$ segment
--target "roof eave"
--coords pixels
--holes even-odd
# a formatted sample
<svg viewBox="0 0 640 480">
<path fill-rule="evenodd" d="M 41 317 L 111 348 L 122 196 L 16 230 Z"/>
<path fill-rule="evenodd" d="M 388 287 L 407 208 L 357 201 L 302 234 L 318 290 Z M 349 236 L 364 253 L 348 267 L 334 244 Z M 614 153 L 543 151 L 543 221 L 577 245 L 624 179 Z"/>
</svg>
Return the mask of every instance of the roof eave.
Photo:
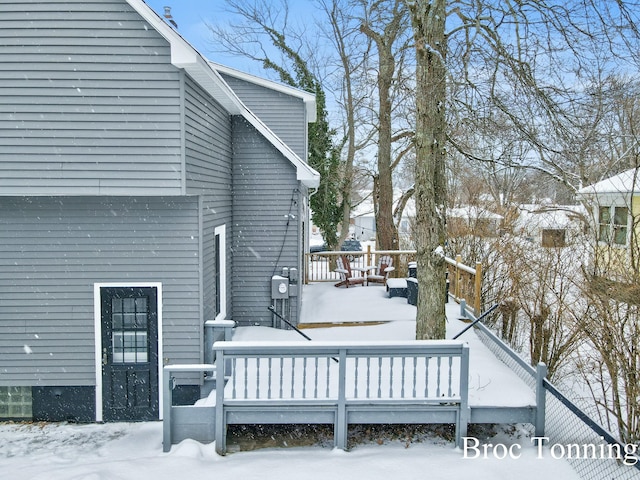
<svg viewBox="0 0 640 480">
<path fill-rule="evenodd" d="M 306 119 L 308 123 L 313 123 L 317 120 L 316 101 L 316 96 L 312 93 L 287 85 L 250 74 L 209 60 L 210 66 L 217 71 L 243 80 L 276 91 L 301 99 L 305 105 Z"/>
<path fill-rule="evenodd" d="M 241 115 L 280 151 L 296 168 L 296 178 L 304 185 L 310 188 L 317 188 L 320 176 L 316 171 L 298 157 L 290 148 L 247 108 L 217 72 L 202 55 L 163 20 L 142 0 L 126 0 L 153 28 L 169 42 L 171 50 L 171 63 L 178 68 L 183 69 L 206 90 L 232 115 Z"/>
</svg>

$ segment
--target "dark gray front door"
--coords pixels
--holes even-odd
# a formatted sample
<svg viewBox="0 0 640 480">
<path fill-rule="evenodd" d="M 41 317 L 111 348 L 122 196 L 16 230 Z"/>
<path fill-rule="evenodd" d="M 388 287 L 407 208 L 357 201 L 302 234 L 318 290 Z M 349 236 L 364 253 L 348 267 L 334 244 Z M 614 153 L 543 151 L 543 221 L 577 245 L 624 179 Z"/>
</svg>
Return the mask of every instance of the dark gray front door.
<svg viewBox="0 0 640 480">
<path fill-rule="evenodd" d="M 103 421 L 136 421 L 155 420 L 159 419 L 158 350 L 158 312 L 156 288 L 146 287 L 105 287 L 101 289 L 102 339 Z"/>
</svg>

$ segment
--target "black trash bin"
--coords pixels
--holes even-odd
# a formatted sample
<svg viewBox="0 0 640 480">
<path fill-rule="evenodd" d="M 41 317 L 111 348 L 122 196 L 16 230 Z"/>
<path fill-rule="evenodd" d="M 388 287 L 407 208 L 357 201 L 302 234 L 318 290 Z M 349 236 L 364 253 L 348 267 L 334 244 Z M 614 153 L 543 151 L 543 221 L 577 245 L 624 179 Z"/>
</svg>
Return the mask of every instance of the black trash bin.
<svg viewBox="0 0 640 480">
<path fill-rule="evenodd" d="M 448 270 L 445 274 L 446 287 L 445 288 L 445 303 L 448 303 L 449 292 L 450 282 L 448 278 L 448 272 L 449 274 Z"/>
<path fill-rule="evenodd" d="M 418 282 L 416 278 L 410 277 L 407 280 L 407 301 L 409 305 L 417 306 L 418 290 Z"/>
<path fill-rule="evenodd" d="M 408 274 L 410 278 L 417 278 L 417 262 L 409 262 L 408 265 Z"/>
</svg>

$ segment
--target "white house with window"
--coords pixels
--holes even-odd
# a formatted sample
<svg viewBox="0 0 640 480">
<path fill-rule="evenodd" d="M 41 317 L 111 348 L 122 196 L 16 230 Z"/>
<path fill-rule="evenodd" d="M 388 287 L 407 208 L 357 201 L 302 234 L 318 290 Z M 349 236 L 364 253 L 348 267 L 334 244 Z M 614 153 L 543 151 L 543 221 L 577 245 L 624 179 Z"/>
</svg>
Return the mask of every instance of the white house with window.
<svg viewBox="0 0 640 480">
<path fill-rule="evenodd" d="M 640 244 L 638 240 L 640 232 L 639 224 L 640 216 L 640 169 L 635 168 L 626 171 L 582 189 L 578 192 L 582 200 L 592 214 L 597 238 L 596 254 L 594 259 L 597 272 L 613 280 L 632 281 L 638 276 L 638 256 L 640 252 Z"/>
</svg>

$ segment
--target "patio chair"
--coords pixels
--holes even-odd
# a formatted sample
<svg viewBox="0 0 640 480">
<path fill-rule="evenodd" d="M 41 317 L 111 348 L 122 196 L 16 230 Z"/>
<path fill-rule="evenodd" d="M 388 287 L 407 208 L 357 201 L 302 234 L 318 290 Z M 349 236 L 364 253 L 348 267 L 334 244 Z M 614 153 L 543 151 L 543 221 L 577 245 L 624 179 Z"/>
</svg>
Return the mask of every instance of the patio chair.
<svg viewBox="0 0 640 480">
<path fill-rule="evenodd" d="M 364 276 L 354 276 L 352 273 L 350 263 L 346 256 L 342 255 L 344 256 L 339 256 L 336 260 L 336 268 L 334 271 L 340 274 L 341 281 L 335 284 L 336 287 L 346 286 L 347 288 L 351 285 L 364 284 L 365 278 Z"/>
<path fill-rule="evenodd" d="M 366 274 L 366 279 L 367 285 L 370 283 L 378 283 L 386 285 L 387 280 L 390 272 L 394 271 L 396 267 L 393 267 L 393 258 L 388 255 L 383 255 L 379 258 L 377 267 L 373 266 L 368 268 L 370 270 L 374 270 L 374 273 Z"/>
</svg>

